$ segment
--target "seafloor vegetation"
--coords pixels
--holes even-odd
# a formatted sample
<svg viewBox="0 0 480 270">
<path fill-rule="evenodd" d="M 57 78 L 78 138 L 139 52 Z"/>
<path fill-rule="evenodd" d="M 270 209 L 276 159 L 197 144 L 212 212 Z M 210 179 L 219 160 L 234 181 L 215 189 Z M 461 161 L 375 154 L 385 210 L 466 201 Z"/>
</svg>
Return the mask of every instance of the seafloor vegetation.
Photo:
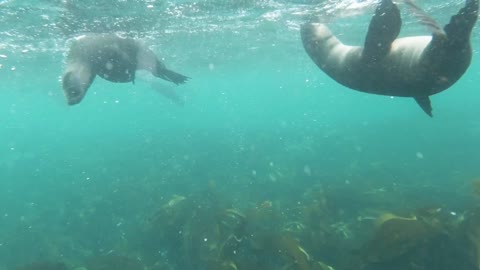
<svg viewBox="0 0 480 270">
<path fill-rule="evenodd" d="M 219 188 L 215 181 L 184 194 L 173 194 L 169 197 L 160 198 L 161 203 L 150 209 L 142 209 L 147 215 L 133 214 L 119 219 L 118 212 L 113 205 L 119 205 L 120 201 L 104 198 L 102 203 L 93 199 L 85 209 L 77 209 L 75 213 L 77 220 L 68 221 L 76 224 L 69 234 L 61 233 L 57 235 L 27 232 L 20 230 L 4 243 L 2 248 L 10 247 L 14 258 L 8 268 L 20 270 L 167 270 L 181 269 L 238 270 L 266 270 L 270 269 L 291 270 L 416 270 L 423 269 L 450 270 L 454 269 L 469 270 L 479 269 L 480 243 L 480 209 L 475 195 L 480 195 L 480 181 L 473 181 L 471 207 L 456 212 L 448 205 L 419 205 L 419 200 L 413 199 L 420 194 L 402 187 L 374 188 L 375 184 L 367 182 L 360 188 L 348 184 L 336 185 L 317 185 L 306 189 L 298 196 L 280 196 L 274 200 L 243 200 Z M 28 254 L 28 250 L 36 254 L 20 264 L 18 259 Z M 123 222 L 131 224 L 129 229 L 117 233 Z M 102 227 L 100 219 L 116 228 Z M 104 237 L 93 237 L 99 231 Z M 129 223 L 125 217 L 131 218 Z"/>
</svg>

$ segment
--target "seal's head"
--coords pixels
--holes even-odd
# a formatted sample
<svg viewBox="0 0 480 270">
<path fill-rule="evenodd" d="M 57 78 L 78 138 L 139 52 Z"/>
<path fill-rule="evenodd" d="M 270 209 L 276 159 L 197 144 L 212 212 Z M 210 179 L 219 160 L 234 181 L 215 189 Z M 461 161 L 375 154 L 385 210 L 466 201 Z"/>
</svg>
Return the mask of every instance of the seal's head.
<svg viewBox="0 0 480 270">
<path fill-rule="evenodd" d="M 69 105 L 74 105 L 80 103 L 84 97 L 93 80 L 95 76 L 92 72 L 88 64 L 71 64 L 68 69 L 65 73 L 62 80 L 63 88 L 65 96 Z"/>
</svg>

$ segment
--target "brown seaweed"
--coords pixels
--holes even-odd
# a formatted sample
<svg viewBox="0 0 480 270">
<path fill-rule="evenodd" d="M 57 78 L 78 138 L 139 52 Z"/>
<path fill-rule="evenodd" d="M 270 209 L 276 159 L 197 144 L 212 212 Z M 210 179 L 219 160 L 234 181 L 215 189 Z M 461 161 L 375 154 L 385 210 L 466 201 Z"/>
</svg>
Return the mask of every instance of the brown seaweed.
<svg viewBox="0 0 480 270">
<path fill-rule="evenodd" d="M 475 178 L 472 182 L 472 191 L 474 195 L 479 196 L 480 196 L 480 178 L 476 179 Z"/>
<path fill-rule="evenodd" d="M 432 232 L 428 225 L 421 221 L 414 218 L 404 218 L 389 216 L 383 216 L 381 221 L 372 239 L 368 244 L 366 248 L 366 260 L 373 263 L 390 261 L 405 254 L 423 242 L 427 241 L 432 236 Z"/>
<path fill-rule="evenodd" d="M 39 262 L 35 262 L 17 267 L 16 270 L 67 270 L 67 266 L 62 262 L 41 261 L 40 261 Z"/>
<path fill-rule="evenodd" d="M 446 218 L 442 211 L 435 208 L 430 211 L 416 211 L 425 215 L 408 218 L 399 217 L 392 214 L 386 214 L 379 218 L 376 230 L 372 238 L 362 249 L 363 258 L 348 269 L 359 269 L 378 270 L 382 269 L 397 270 L 411 270 L 424 269 L 447 270 L 455 269 L 470 270 L 478 270 L 478 254 L 475 253 L 474 242 L 480 239 L 480 231 L 478 227 L 480 220 L 473 215 L 469 223 L 458 225 L 458 220 Z"/>
<path fill-rule="evenodd" d="M 119 255 L 110 254 L 108 255 L 101 255 L 92 257 L 87 260 L 86 267 L 89 270 L 144 270 L 145 268 L 143 264 L 140 260 L 125 256 Z"/>
<path fill-rule="evenodd" d="M 461 237 L 464 241 L 467 248 L 467 252 L 470 260 L 480 268 L 480 209 L 477 208 L 466 215 L 465 221 L 461 224 L 459 231 L 461 232 Z"/>
</svg>

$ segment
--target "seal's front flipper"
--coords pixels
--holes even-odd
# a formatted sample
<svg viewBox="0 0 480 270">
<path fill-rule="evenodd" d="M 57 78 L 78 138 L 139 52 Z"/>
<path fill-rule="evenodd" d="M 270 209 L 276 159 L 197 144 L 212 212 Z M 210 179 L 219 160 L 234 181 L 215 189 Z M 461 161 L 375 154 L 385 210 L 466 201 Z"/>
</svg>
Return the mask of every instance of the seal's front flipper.
<svg viewBox="0 0 480 270">
<path fill-rule="evenodd" d="M 389 51 L 392 43 L 397 37 L 400 31 L 401 25 L 401 21 L 400 12 L 397 6 L 390 0 L 382 0 L 377 8 L 369 26 L 368 32 L 366 36 L 362 58 L 368 62 L 375 62 L 386 55 Z"/>
<path fill-rule="evenodd" d="M 421 97 L 414 97 L 415 100 L 425 113 L 426 113 L 431 117 L 433 117 L 432 111 L 431 102 L 428 96 L 425 96 Z"/>
<path fill-rule="evenodd" d="M 479 0 L 467 0 L 465 6 L 455 15 L 451 17 L 450 22 L 443 28 L 450 42 L 464 42 L 469 40 L 471 32 L 477 20 L 478 16 L 479 4 Z"/>
<path fill-rule="evenodd" d="M 75 63 L 69 63 L 62 79 L 62 84 L 65 95 L 67 99 L 68 105 L 74 105 L 79 103 L 84 97 L 88 89 L 92 83 L 95 77 L 95 73 L 93 73 L 89 65 L 85 64 Z"/>
</svg>

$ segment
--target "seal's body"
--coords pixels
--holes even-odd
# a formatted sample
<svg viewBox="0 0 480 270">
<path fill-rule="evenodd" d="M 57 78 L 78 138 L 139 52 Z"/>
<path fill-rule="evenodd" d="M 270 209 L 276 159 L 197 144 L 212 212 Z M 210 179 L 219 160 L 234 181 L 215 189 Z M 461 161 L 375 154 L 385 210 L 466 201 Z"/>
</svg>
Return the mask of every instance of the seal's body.
<svg viewBox="0 0 480 270">
<path fill-rule="evenodd" d="M 66 66 L 62 81 L 64 91 L 69 105 L 73 105 L 78 103 L 82 100 L 96 75 L 112 82 L 134 82 L 136 70 L 146 70 L 150 72 L 155 76 L 174 83 L 179 84 L 185 83 L 188 77 L 177 73 L 166 68 L 164 64 L 160 61 L 152 51 L 142 44 L 135 40 L 127 38 L 122 38 L 113 34 L 89 34 L 77 38 L 73 43 L 68 54 Z"/>
<path fill-rule="evenodd" d="M 370 24 L 364 47 L 343 45 L 324 24 L 307 23 L 302 26 L 301 32 L 303 44 L 306 51 L 319 68 L 339 83 L 354 90 L 375 94 L 404 97 L 413 97 L 426 113 L 432 116 L 429 96 L 445 90 L 454 84 L 465 72 L 470 65 L 472 54 L 470 39 L 472 29 L 477 19 L 479 0 L 467 0 L 465 7 L 458 12 L 442 30 L 434 31 L 431 36 L 416 36 L 397 39 L 401 25 L 400 13 L 396 5 L 390 0 L 382 0 L 377 8 Z M 430 24 L 433 20 L 428 18 L 426 23 Z"/>
</svg>

